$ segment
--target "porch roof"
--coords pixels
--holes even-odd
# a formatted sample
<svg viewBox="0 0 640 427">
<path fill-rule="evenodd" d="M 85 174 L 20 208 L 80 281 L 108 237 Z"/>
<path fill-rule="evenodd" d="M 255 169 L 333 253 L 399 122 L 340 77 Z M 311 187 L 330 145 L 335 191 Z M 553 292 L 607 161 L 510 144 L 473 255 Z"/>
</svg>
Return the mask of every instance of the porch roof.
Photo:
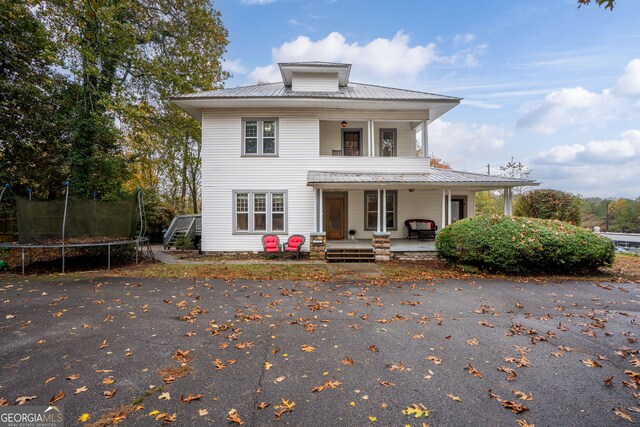
<svg viewBox="0 0 640 427">
<path fill-rule="evenodd" d="M 502 188 L 509 188 L 521 186 L 539 186 L 539 181 L 480 174 L 446 169 L 432 168 L 425 172 L 402 173 L 392 172 L 353 172 L 331 171 L 308 171 L 308 186 L 322 188 L 355 188 L 404 187 L 429 188 L 464 187 L 468 189 L 478 191 Z"/>
</svg>

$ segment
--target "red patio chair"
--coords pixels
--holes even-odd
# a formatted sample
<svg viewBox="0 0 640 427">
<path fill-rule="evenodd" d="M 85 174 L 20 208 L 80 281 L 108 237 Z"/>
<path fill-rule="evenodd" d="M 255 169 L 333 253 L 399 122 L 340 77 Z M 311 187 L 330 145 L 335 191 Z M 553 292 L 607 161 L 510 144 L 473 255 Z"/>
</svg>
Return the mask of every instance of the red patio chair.
<svg viewBox="0 0 640 427">
<path fill-rule="evenodd" d="M 265 254 L 266 255 L 272 254 L 277 255 L 280 253 L 281 249 L 280 241 L 278 236 L 272 234 L 262 235 L 262 243 Z"/>
<path fill-rule="evenodd" d="M 301 248 L 305 242 L 305 238 L 303 235 L 295 234 L 288 238 L 287 242 L 283 245 L 283 253 L 289 253 L 296 256 L 296 259 L 299 259 Z"/>
</svg>

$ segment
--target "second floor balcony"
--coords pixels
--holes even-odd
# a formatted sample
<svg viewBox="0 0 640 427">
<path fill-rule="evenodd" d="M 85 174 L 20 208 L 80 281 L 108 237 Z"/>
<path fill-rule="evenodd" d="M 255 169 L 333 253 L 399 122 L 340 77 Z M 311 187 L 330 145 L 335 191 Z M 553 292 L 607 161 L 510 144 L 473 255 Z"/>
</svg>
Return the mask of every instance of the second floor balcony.
<svg viewBox="0 0 640 427">
<path fill-rule="evenodd" d="M 404 120 L 381 120 L 377 121 L 371 120 L 320 120 L 319 127 L 319 153 L 321 157 L 369 157 L 408 158 L 425 158 L 429 154 L 423 150 L 423 146 L 427 147 L 426 140 L 422 135 L 423 122 Z"/>
</svg>

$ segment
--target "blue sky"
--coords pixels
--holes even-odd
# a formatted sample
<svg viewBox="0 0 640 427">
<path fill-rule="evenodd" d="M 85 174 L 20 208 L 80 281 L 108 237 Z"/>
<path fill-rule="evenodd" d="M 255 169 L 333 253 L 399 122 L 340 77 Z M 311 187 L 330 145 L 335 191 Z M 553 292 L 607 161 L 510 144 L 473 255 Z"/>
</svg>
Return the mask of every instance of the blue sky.
<svg viewBox="0 0 640 427">
<path fill-rule="evenodd" d="M 640 17 L 640 0 L 620 0 L 612 13 L 593 5 L 578 9 L 576 0 L 451 0 L 447 1 L 271 0 L 223 0 L 213 3 L 229 32 L 229 43 L 224 67 L 233 74 L 226 87 L 280 80 L 276 64 L 283 61 L 316 60 L 353 63 L 350 80 L 463 97 L 464 103 L 430 125 L 430 150 L 451 163 L 454 169 L 485 173 L 490 163 L 493 172 L 512 158 L 527 165 L 543 188 L 553 188 L 589 196 L 636 198 L 640 196 Z"/>
</svg>

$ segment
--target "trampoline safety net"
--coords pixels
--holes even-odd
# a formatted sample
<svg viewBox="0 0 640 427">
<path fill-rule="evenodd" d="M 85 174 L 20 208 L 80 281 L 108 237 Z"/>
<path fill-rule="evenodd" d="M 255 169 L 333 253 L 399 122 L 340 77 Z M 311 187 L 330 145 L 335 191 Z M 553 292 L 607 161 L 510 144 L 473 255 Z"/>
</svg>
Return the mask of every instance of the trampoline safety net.
<svg viewBox="0 0 640 427">
<path fill-rule="evenodd" d="M 136 230 L 137 204 L 135 196 L 129 200 L 111 201 L 104 201 L 80 199 L 70 197 L 68 201 L 64 237 L 62 236 L 65 205 L 65 200 L 37 201 L 15 196 L 19 237 L 19 243 L 34 243 L 43 244 L 52 242 L 83 243 L 107 241 L 133 238 Z"/>
</svg>

